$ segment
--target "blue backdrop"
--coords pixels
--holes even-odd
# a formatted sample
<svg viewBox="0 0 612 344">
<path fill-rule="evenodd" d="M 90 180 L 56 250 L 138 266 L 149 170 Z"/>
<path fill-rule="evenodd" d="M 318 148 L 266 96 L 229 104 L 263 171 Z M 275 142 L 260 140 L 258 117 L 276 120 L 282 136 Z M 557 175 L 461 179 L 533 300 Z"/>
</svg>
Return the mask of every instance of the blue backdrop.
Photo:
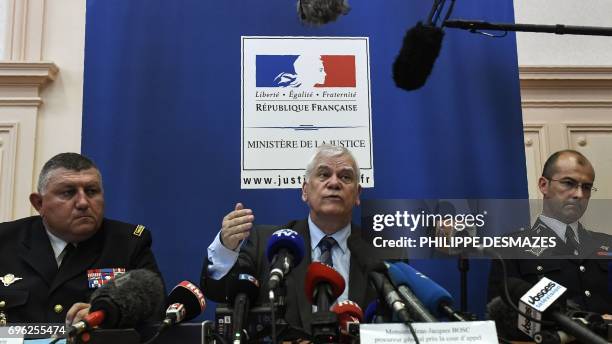
<svg viewBox="0 0 612 344">
<path fill-rule="evenodd" d="M 363 192 L 364 199 L 399 198 L 519 198 L 527 195 L 515 36 L 511 34 L 502 39 L 492 39 L 458 30 L 447 30 L 441 53 L 424 88 L 410 93 L 395 88 L 391 76 L 391 67 L 407 29 L 427 15 L 432 2 L 391 0 L 381 1 L 351 0 L 352 11 L 336 22 L 320 28 L 302 26 L 297 17 L 295 0 L 237 1 L 87 0 L 87 7 L 82 151 L 98 162 L 104 177 L 108 217 L 144 224 L 153 231 L 155 253 L 169 289 L 182 279 L 198 280 L 206 248 L 220 227 L 222 217 L 239 201 L 254 210 L 257 223 L 281 224 L 291 219 L 306 217 L 307 209 L 300 200 L 298 190 L 240 190 L 240 35 L 299 36 L 367 36 L 370 40 L 373 136 L 376 187 Z M 512 0 L 458 0 L 453 17 L 505 22 L 514 22 Z M 446 287 L 458 298 L 459 283 L 456 261 L 418 261 L 416 266 Z M 470 309 L 481 314 L 484 304 L 483 282 L 487 277 L 488 262 L 472 263 L 470 274 Z M 209 306 L 205 315 L 211 318 L 213 310 Z"/>
</svg>

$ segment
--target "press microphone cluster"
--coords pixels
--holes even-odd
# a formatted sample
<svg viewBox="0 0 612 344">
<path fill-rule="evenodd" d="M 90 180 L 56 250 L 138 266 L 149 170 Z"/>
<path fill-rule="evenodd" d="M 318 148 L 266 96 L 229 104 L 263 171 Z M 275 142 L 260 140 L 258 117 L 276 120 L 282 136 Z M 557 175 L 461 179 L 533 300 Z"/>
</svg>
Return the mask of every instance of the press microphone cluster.
<svg viewBox="0 0 612 344">
<path fill-rule="evenodd" d="M 91 296 L 90 302 L 91 306 L 89 314 L 82 320 L 73 325 L 67 332 L 67 336 L 72 337 L 98 326 L 102 328 L 129 328 L 153 316 L 155 312 L 159 310 L 164 299 L 164 288 L 161 280 L 158 275 L 151 271 L 144 269 L 130 271 L 115 278 L 98 289 Z"/>
<path fill-rule="evenodd" d="M 603 344 L 609 342 L 596 334 L 586 327 L 565 314 L 563 305 L 559 304 L 562 299 L 558 296 L 565 292 L 565 288 L 556 282 L 543 278 L 539 283 L 534 286 L 523 280 L 516 278 L 507 278 L 510 301 L 515 304 L 519 304 L 519 309 L 526 313 L 530 313 L 532 318 L 551 321 L 562 330 L 558 332 L 556 329 L 548 330 L 539 325 L 536 327 L 532 320 L 520 315 L 515 327 L 532 337 L 536 342 L 541 343 L 551 340 L 550 338 L 564 340 L 572 336 L 582 343 Z M 526 300 L 526 303 L 521 300 Z"/>
</svg>

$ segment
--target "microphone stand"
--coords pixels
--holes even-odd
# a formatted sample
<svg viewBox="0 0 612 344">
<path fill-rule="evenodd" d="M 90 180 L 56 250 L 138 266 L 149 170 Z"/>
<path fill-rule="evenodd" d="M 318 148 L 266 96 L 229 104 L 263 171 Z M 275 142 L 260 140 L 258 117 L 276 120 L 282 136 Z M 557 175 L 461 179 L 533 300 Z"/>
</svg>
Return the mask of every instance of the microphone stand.
<svg viewBox="0 0 612 344">
<path fill-rule="evenodd" d="M 467 274 L 469 270 L 469 259 L 464 257 L 463 254 L 458 257 L 458 269 L 460 273 L 460 313 L 467 313 L 468 303 L 468 291 Z"/>
<path fill-rule="evenodd" d="M 603 36 L 612 36 L 612 28 L 604 27 L 578 26 L 571 26 L 562 24 L 550 25 L 524 24 L 496 23 L 490 23 L 485 21 L 457 19 L 455 20 L 445 20 L 443 26 L 451 28 L 455 28 L 467 30 L 474 32 L 481 30 L 506 31 L 521 32 L 529 32 L 552 33 L 561 35 L 565 34 L 578 35 Z"/>
</svg>

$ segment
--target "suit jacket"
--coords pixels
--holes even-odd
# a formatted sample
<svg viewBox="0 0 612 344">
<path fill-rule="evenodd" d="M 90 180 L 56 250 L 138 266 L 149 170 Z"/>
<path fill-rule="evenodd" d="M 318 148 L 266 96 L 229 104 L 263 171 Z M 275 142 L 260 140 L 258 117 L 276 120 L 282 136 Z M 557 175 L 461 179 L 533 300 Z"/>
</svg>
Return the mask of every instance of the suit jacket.
<svg viewBox="0 0 612 344">
<path fill-rule="evenodd" d="M 261 226 L 254 226 L 248 239 L 241 247 L 238 259 L 232 269 L 220 281 L 208 277 L 208 268 L 209 262 L 206 257 L 201 276 L 201 285 L 206 296 L 217 302 L 227 302 L 226 298 L 227 284 L 232 282 L 240 272 L 249 272 L 259 280 L 261 286 L 257 305 L 269 305 L 267 283 L 269 276 L 269 264 L 265 255 L 265 251 L 268 239 L 274 231 L 280 228 L 289 228 L 294 230 L 302 236 L 305 242 L 305 256 L 299 265 L 293 268 L 286 278 L 287 291 L 285 320 L 292 325 L 310 333 L 310 328 L 312 313 L 312 306 L 305 296 L 304 281 L 308 266 L 311 262 L 311 242 L 307 219 L 291 222 L 283 227 Z M 368 285 L 366 259 L 373 259 L 367 252 L 360 252 L 367 247 L 362 240 L 359 226 L 351 224 L 351 233 L 348 239 L 348 246 L 351 251 L 349 278 L 349 284 L 345 285 L 349 290 L 349 299 L 359 304 L 365 312 L 368 302 L 376 299 L 376 292 Z"/>
<path fill-rule="evenodd" d="M 87 269 L 123 268 L 127 270 L 145 268 L 157 273 L 161 277 L 156 261 L 150 248 L 152 240 L 150 232 L 146 229 L 139 234 L 134 225 L 107 219 L 103 220 L 101 227 L 91 238 L 78 244 L 73 253 L 63 261 L 59 269 L 47 234 L 39 215 L 0 224 L 0 278 L 9 274 L 22 278 L 7 286 L 0 282 L 0 300 L 5 302 L 4 308 L 0 310 L 5 313 L 8 322 L 15 323 L 19 322 L 64 323 L 67 310 L 76 302 L 88 302 L 89 297 L 94 290 L 88 287 Z"/>
<path fill-rule="evenodd" d="M 569 304 L 574 304 L 585 310 L 605 314 L 612 314 L 612 300 L 608 284 L 608 279 L 610 259 L 593 259 L 603 252 L 607 254 L 612 242 L 612 236 L 602 233 L 590 231 L 579 225 L 580 256 L 573 256 L 573 250 L 567 246 L 564 241 L 557 237 L 555 248 L 549 248 L 539 253 L 538 259 L 507 259 L 506 261 L 509 277 L 517 277 L 535 285 L 544 276 L 564 286 L 568 289 L 564 295 Z M 503 280 L 501 264 L 494 260 L 489 278 L 489 300 L 502 294 Z M 527 236 L 556 237 L 555 232 L 538 219 L 530 231 L 525 231 L 515 234 L 519 236 Z M 536 257 L 532 254 L 524 252 L 525 256 Z"/>
</svg>

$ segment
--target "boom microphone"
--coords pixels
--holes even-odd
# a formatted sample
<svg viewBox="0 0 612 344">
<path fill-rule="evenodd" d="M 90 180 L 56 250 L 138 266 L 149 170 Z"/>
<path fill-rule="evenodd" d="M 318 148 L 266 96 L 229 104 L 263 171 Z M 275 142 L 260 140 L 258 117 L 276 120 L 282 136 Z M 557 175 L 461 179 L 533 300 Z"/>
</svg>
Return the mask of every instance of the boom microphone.
<svg viewBox="0 0 612 344">
<path fill-rule="evenodd" d="M 402 273 L 402 281 L 413 291 L 416 296 L 427 308 L 435 316 L 439 317 L 443 315 L 447 316 L 449 319 L 457 321 L 467 321 L 465 318 L 452 309 L 453 299 L 449 292 L 426 276 L 407 264 L 402 262 L 398 262 L 393 265 L 397 266 Z"/>
<path fill-rule="evenodd" d="M 270 264 L 270 278 L 268 282 L 268 286 L 270 290 L 276 289 L 286 274 L 288 274 L 293 267 L 299 265 L 304 256 L 305 247 L 303 238 L 296 232 L 290 229 L 281 229 L 274 232 L 271 236 L 267 244 L 266 255 Z"/>
<path fill-rule="evenodd" d="M 404 273 L 397 264 L 388 264 L 388 273 L 393 285 L 397 288 L 400 295 L 408 306 L 408 310 L 410 314 L 416 321 L 423 322 L 436 322 L 438 321 L 426 308 L 408 286 L 408 282 Z"/>
<path fill-rule="evenodd" d="M 393 65 L 393 78 L 397 87 L 408 91 L 415 90 L 423 86 L 431 73 L 434 64 L 440 52 L 444 33 L 441 28 L 435 26 L 424 24 L 418 22 L 414 27 L 407 31 L 400 51 Z"/>
<path fill-rule="evenodd" d="M 130 271 L 115 278 L 98 289 L 91 295 L 90 304 L 90 315 L 70 328 L 67 335 L 72 336 L 83 332 L 98 325 L 102 328 L 126 328 L 133 327 L 138 323 L 151 317 L 159 310 L 164 298 L 164 288 L 161 280 L 158 275 L 151 271 L 144 269 Z"/>
<path fill-rule="evenodd" d="M 346 15 L 350 10 L 346 0 L 298 0 L 297 5 L 298 14 L 301 20 L 305 23 L 318 26 L 334 21 L 341 15 Z"/>
</svg>

